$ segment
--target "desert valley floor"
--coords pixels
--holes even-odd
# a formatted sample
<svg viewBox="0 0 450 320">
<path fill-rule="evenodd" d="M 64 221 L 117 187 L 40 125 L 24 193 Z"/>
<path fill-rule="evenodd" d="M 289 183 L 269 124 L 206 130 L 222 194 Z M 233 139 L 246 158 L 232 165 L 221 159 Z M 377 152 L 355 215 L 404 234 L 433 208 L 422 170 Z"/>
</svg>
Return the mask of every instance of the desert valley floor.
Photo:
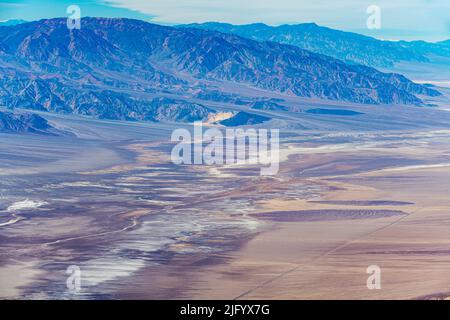
<svg viewBox="0 0 450 320">
<path fill-rule="evenodd" d="M 30 135 L 0 134 L 0 298 L 160 299 L 207 298 L 230 299 L 411 299 L 419 298 L 444 299 L 450 296 L 450 118 L 447 89 L 443 89 L 446 94 L 435 107 L 345 106 L 364 114 L 360 116 L 343 116 L 303 113 L 274 115 L 270 126 L 281 128 L 281 162 L 279 175 L 261 178 L 258 167 L 176 166 L 170 160 L 170 133 L 176 125 L 96 120 L 74 116 L 44 114 L 54 125 L 75 132 L 78 137 L 41 137 Z M 72 265 L 80 266 L 82 273 L 82 290 L 77 293 L 68 292 L 66 285 L 66 269 Z M 366 268 L 372 265 L 381 267 L 382 290 L 368 290 Z M 327 108 L 344 108 L 328 102 Z"/>
</svg>

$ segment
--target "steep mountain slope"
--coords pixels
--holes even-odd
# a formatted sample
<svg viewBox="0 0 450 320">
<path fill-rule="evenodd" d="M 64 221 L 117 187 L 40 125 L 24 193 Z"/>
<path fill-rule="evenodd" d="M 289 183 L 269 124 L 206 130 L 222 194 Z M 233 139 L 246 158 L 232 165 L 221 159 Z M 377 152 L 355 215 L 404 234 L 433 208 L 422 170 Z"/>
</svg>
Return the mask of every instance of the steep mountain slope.
<svg viewBox="0 0 450 320">
<path fill-rule="evenodd" d="M 361 64 L 374 67 L 392 67 L 396 62 L 407 61 L 426 62 L 430 61 L 430 55 L 439 55 L 450 59 L 450 42 L 429 43 L 422 41 L 384 41 L 354 33 L 341 31 L 319 26 L 313 23 L 309 23 L 293 25 L 283 25 L 274 27 L 263 24 L 237 25 L 209 22 L 210 23 L 183 25 L 179 27 L 195 28 L 239 35 L 250 39 L 262 41 L 271 41 L 298 46 L 298 47 L 340 59 L 346 62 Z"/>
<path fill-rule="evenodd" d="M 58 130 L 49 124 L 45 119 L 38 115 L 29 113 L 24 113 L 16 114 L 8 111 L 4 111 L 0 110 L 0 133 L 30 133 L 48 135 L 63 135 L 68 133 Z"/>
<path fill-rule="evenodd" d="M 223 81 L 293 95 L 374 104 L 408 104 L 421 105 L 421 101 L 416 95 L 440 95 L 437 91 L 426 86 L 416 84 L 400 75 L 382 73 L 374 69 L 358 65 L 348 65 L 338 60 L 291 46 L 270 42 L 259 42 L 232 35 L 194 29 L 183 29 L 150 24 L 139 20 L 96 18 L 83 18 L 81 30 L 68 30 L 65 19 L 51 19 L 0 28 L 0 105 L 69 113 L 85 114 L 103 118 L 133 120 L 148 120 L 193 121 L 206 118 L 215 111 L 195 102 L 190 98 L 217 92 Z"/>
</svg>

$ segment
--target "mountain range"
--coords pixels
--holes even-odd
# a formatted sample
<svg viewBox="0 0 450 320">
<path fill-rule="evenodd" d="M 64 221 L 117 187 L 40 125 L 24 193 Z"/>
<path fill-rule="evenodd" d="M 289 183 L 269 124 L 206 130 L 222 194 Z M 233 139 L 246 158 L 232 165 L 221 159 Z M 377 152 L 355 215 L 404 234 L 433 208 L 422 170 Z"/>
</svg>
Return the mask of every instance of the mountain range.
<svg viewBox="0 0 450 320">
<path fill-rule="evenodd" d="M 274 42 L 258 41 L 232 34 L 192 28 L 179 28 L 157 25 L 138 20 L 115 18 L 82 18 L 81 30 L 67 28 L 66 19 L 58 18 L 0 27 L 0 104 L 9 108 L 23 108 L 64 113 L 74 113 L 109 119 L 188 122 L 206 119 L 217 110 L 207 104 L 211 101 L 228 101 L 264 110 L 265 106 L 255 105 L 256 99 L 246 99 L 233 92 L 243 88 L 275 92 L 286 95 L 372 104 L 424 105 L 419 95 L 437 96 L 441 93 L 428 86 L 417 84 L 398 74 L 380 72 L 373 68 L 361 65 L 349 64 L 337 59 L 289 45 Z M 231 88 L 227 94 L 225 87 Z"/>
<path fill-rule="evenodd" d="M 260 41 L 271 41 L 279 43 L 293 45 L 303 49 L 337 58 L 348 63 L 353 63 L 376 67 L 391 67 L 395 64 L 402 61 L 417 62 L 431 62 L 435 56 L 445 57 L 450 65 L 450 40 L 433 43 L 422 41 L 391 41 L 381 40 L 355 33 L 336 30 L 318 25 L 314 23 L 307 23 L 291 25 L 271 26 L 262 23 L 243 25 L 236 25 L 213 22 L 198 24 L 181 25 L 178 27 L 217 31 L 229 34 L 235 34 L 247 38 Z"/>
</svg>

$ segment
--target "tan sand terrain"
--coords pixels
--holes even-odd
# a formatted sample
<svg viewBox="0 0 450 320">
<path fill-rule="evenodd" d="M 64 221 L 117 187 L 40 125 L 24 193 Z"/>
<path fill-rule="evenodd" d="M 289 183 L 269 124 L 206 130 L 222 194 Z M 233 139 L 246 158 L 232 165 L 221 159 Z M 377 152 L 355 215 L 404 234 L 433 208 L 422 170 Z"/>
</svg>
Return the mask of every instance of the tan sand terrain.
<svg viewBox="0 0 450 320">
<path fill-rule="evenodd" d="M 230 253 L 219 263 L 208 264 L 204 258 L 183 260 L 157 272 L 157 277 L 152 276 L 157 270 L 150 271 L 142 276 L 152 278 L 156 288 L 166 288 L 168 293 L 179 298 L 208 299 L 420 299 L 447 299 L 450 295 L 450 170 L 449 165 L 425 165 L 421 166 L 406 166 L 341 175 L 299 178 L 305 182 L 330 187 L 328 191 L 313 199 L 286 200 L 281 197 L 258 202 L 260 220 L 269 220 L 270 229 L 259 234 L 235 252 Z M 365 271 L 372 265 L 380 266 L 381 270 L 381 290 L 368 290 L 366 283 L 369 276 Z M 316 214 L 325 211 L 335 213 L 340 219 L 330 217 L 308 221 L 291 218 L 296 212 L 301 214 L 309 210 Z M 438 150 L 422 146 L 415 153 L 415 157 L 425 157 Z M 321 163 L 319 155 L 310 155 L 299 162 Z M 277 183 L 271 182 L 266 184 L 260 184 L 256 187 L 277 189 Z M 376 212 L 372 215 L 353 216 L 353 212 Z M 153 290 L 147 287 L 138 289 L 140 295 L 142 290 L 153 296 Z M 399 215 L 385 216 L 382 212 L 401 211 Z M 327 154 L 330 158 L 340 159 L 344 154 Z M 264 213 L 273 213 L 270 218 L 264 217 Z M 412 149 L 408 147 L 408 156 L 413 155 Z M 400 148 L 393 152 L 401 153 L 405 151 Z M 339 170 L 349 170 L 345 166 Z M 279 219 L 273 218 L 278 213 Z"/>
</svg>

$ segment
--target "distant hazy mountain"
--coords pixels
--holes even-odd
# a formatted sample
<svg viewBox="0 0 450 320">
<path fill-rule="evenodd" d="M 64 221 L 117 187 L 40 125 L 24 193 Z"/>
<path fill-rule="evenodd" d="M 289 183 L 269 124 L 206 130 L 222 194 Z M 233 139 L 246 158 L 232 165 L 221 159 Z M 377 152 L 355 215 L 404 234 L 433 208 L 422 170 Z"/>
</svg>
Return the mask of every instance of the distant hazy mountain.
<svg viewBox="0 0 450 320">
<path fill-rule="evenodd" d="M 319 26 L 313 23 L 309 23 L 293 25 L 283 25 L 274 27 L 263 24 L 237 25 L 211 22 L 209 23 L 184 25 L 179 27 L 199 28 L 205 30 L 211 30 L 239 35 L 251 39 L 261 41 L 272 41 L 280 43 L 294 45 L 307 50 L 337 58 L 347 62 L 356 63 L 374 67 L 392 67 L 396 62 L 405 61 L 428 62 L 432 54 L 450 58 L 450 40 L 436 43 L 430 43 L 422 41 L 384 41 L 354 33 L 341 31 Z"/>
<path fill-rule="evenodd" d="M 26 20 L 16 19 L 10 19 L 12 20 L 0 21 L 0 27 L 3 26 L 10 26 L 19 24 L 28 22 Z"/>
<path fill-rule="evenodd" d="M 4 111 L 0 110 L 0 133 L 30 133 L 48 135 L 61 135 L 65 133 L 56 129 L 49 124 L 45 119 L 40 116 L 35 114 L 25 113 L 16 114 L 8 111 Z"/>
<path fill-rule="evenodd" d="M 68 30 L 65 19 L 60 18 L 27 23 L 0 28 L 0 105 L 58 112 L 85 114 L 110 119 L 192 121 L 206 118 L 215 111 L 192 99 L 208 100 L 209 95 L 224 95 L 224 99 L 240 100 L 234 96 L 228 96 L 217 89 L 226 85 L 263 89 L 292 95 L 373 104 L 408 104 L 421 105 L 421 101 L 416 95 L 440 95 L 437 91 L 426 86 L 415 84 L 401 75 L 382 73 L 372 68 L 356 65 L 348 65 L 341 61 L 292 46 L 269 42 L 261 42 L 218 32 L 160 26 L 137 20 L 97 18 L 83 18 L 81 30 Z"/>
<path fill-rule="evenodd" d="M 250 107 L 253 109 L 261 110 L 280 111 L 285 111 L 289 110 L 288 108 L 276 102 L 272 101 L 257 101 Z"/>
</svg>

